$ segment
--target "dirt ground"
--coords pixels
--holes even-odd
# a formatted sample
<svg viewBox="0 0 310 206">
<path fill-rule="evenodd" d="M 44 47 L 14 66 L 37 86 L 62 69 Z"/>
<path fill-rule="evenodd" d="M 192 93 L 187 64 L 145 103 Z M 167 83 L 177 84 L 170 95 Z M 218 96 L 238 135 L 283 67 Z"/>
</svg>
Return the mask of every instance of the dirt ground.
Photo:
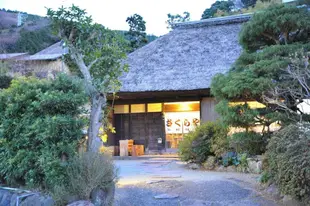
<svg viewBox="0 0 310 206">
<path fill-rule="evenodd" d="M 177 159 L 152 158 L 147 160 L 115 160 L 116 165 L 119 169 L 119 174 L 120 178 L 116 190 L 116 201 L 115 205 L 120 206 L 192 206 L 244 206 L 277 206 L 279 204 L 263 196 L 257 188 L 257 183 L 258 175 L 250 174 L 231 173 L 223 172 L 213 172 L 187 169 L 185 164 Z"/>
</svg>

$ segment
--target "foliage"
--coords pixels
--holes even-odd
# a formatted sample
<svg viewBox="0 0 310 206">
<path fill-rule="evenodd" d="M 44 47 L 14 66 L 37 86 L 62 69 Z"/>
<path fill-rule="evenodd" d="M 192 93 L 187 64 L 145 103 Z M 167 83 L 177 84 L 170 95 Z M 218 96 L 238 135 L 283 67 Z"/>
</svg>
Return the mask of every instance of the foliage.
<svg viewBox="0 0 310 206">
<path fill-rule="evenodd" d="M 126 34 L 126 35 L 130 42 L 131 50 L 132 51 L 145 45 L 148 41 L 146 37 L 146 28 L 145 23 L 146 23 L 143 19 L 143 17 L 138 14 L 134 14 L 126 19 L 126 21 L 129 25 L 129 30 Z"/>
<path fill-rule="evenodd" d="M 263 96 L 264 100 L 271 103 L 275 105 L 280 109 L 286 112 L 288 118 L 292 120 L 299 121 L 310 121 L 310 115 L 306 113 L 303 107 L 309 105 L 308 99 L 310 98 L 309 81 L 310 83 L 310 70 L 308 53 L 304 52 L 297 52 L 290 58 L 290 62 L 286 69 L 283 69 L 282 73 L 280 76 L 281 79 L 285 79 L 285 81 L 278 82 L 274 83 L 274 86 L 270 88 L 270 90 L 264 93 Z"/>
<path fill-rule="evenodd" d="M 223 154 L 229 150 L 229 142 L 227 137 L 228 129 L 228 128 L 224 126 L 221 122 L 217 121 L 216 123 L 218 126 L 219 127 L 218 132 L 216 132 L 213 136 L 211 140 L 211 152 L 218 158 L 222 156 Z"/>
<path fill-rule="evenodd" d="M 10 68 L 8 63 L 6 62 L 0 62 L 0 75 L 6 75 L 8 72 Z"/>
<path fill-rule="evenodd" d="M 213 122 L 207 122 L 195 128 L 195 130 L 190 132 L 186 134 L 182 142 L 180 142 L 179 147 L 179 153 L 183 161 L 192 162 L 201 164 L 206 161 L 207 157 L 212 154 L 211 148 L 212 140 L 212 139 L 222 135 L 226 136 L 227 132 L 227 129 L 220 124 Z"/>
<path fill-rule="evenodd" d="M 310 28 L 309 24 L 310 20 L 310 15 L 306 8 L 298 8 L 291 6 L 279 5 L 275 5 L 270 7 L 266 10 L 264 12 L 256 13 L 249 22 L 245 23 L 240 33 L 240 43 L 245 50 L 250 51 L 256 51 L 263 48 L 267 46 L 276 45 L 284 45 L 291 44 L 297 42 L 306 43 L 310 38 L 309 34 Z"/>
<path fill-rule="evenodd" d="M 257 0 L 241 0 L 241 1 L 246 8 L 251 7 L 255 5 Z"/>
<path fill-rule="evenodd" d="M 105 155 L 97 153 L 87 152 L 80 155 L 81 156 L 77 156 L 71 160 L 66 170 L 66 175 L 68 179 L 62 184 L 54 188 L 53 196 L 58 203 L 62 202 L 68 198 L 68 196 L 73 196 L 77 198 L 77 199 L 86 200 L 90 199 L 91 192 L 95 189 L 99 188 L 107 192 L 114 189 L 117 178 L 117 172 L 115 167 L 111 158 Z M 114 196 L 108 197 L 110 202 L 106 205 L 110 205 L 112 203 Z"/>
<path fill-rule="evenodd" d="M 0 90 L 3 89 L 4 89 L 9 87 L 11 82 L 13 78 L 9 76 L 8 76 L 7 72 L 9 71 L 9 67 L 7 63 L 5 62 L 0 62 Z"/>
<path fill-rule="evenodd" d="M 126 57 L 127 44 L 123 37 L 116 32 L 109 30 L 98 24 L 94 24 L 91 17 L 87 15 L 87 12 L 73 5 L 68 8 L 61 7 L 56 11 L 48 8 L 48 16 L 52 21 L 52 27 L 56 33 L 60 35 L 60 38 L 64 40 L 69 50 L 70 57 L 81 73 L 84 81 L 84 85 L 91 102 L 91 108 L 88 129 L 88 145 L 87 149 L 89 150 L 98 152 L 99 148 L 102 143 L 98 137 L 99 129 L 102 125 L 102 121 L 106 120 L 106 115 L 101 111 L 106 108 L 107 92 L 114 93 L 120 88 L 119 76 L 125 71 L 127 71 L 127 64 L 124 65 L 121 60 Z"/>
<path fill-rule="evenodd" d="M 266 143 L 264 135 L 258 133 L 252 132 L 238 132 L 240 133 L 235 133 L 230 136 L 229 139 L 230 145 L 236 152 L 241 153 L 246 153 L 250 155 L 259 155 L 263 153 L 265 151 Z"/>
<path fill-rule="evenodd" d="M 21 78 L 23 79 L 13 80 L 11 86 L 7 89 L 0 91 L 0 176 L 10 185 L 25 185 L 29 187 L 33 187 L 50 188 L 64 181 L 65 175 L 66 159 L 70 158 L 74 156 L 80 139 L 83 137 L 82 132 L 84 121 L 78 117 L 82 112 L 82 107 L 86 102 L 85 94 L 80 81 L 61 75 L 53 81 Z"/>
<path fill-rule="evenodd" d="M 232 165 L 237 166 L 240 172 L 247 172 L 248 170 L 248 163 L 247 159 L 248 157 L 247 153 L 240 153 L 232 152 L 228 152 L 224 154 L 221 159 L 220 162 L 224 167 L 230 166 Z"/>
<path fill-rule="evenodd" d="M 188 12 L 183 12 L 183 16 L 179 14 L 173 15 L 169 13 L 168 15 L 167 13 L 168 20 L 166 21 L 167 27 L 168 29 L 172 29 L 175 24 L 178 23 L 185 22 L 190 20 L 190 13 Z"/>
<path fill-rule="evenodd" d="M 58 39 L 52 36 L 51 32 L 49 27 L 45 27 L 41 29 L 40 30 L 28 31 L 24 29 L 21 29 L 20 33 L 20 37 L 14 45 L 8 48 L 8 52 L 28 52 L 29 54 L 33 54 L 38 52 L 44 49 L 57 41 Z"/>
<path fill-rule="evenodd" d="M 9 76 L 5 75 L 0 75 L 0 90 L 3 89 L 5 89 L 9 87 L 13 78 Z"/>
<path fill-rule="evenodd" d="M 238 157 L 236 152 L 226 152 L 222 157 L 221 161 L 219 161 L 223 164 L 222 165 L 226 167 L 232 165 L 239 165 L 239 162 Z"/>
<path fill-rule="evenodd" d="M 240 42 L 244 50 L 228 73 L 216 75 L 212 80 L 211 91 L 219 102 L 216 109 L 220 113 L 224 123 L 228 126 L 245 128 L 245 131 L 249 134 L 234 135 L 238 138 L 243 141 L 241 137 L 247 137 L 245 141 L 255 140 L 259 136 L 248 133 L 252 128 L 258 125 L 262 126 L 264 134 L 264 139 L 259 147 L 263 146 L 266 140 L 270 135 L 270 125 L 274 122 L 279 121 L 283 125 L 290 121 L 285 113 L 278 106 L 271 102 L 265 102 L 264 95 L 272 89 L 283 84 L 292 87 L 296 86 L 296 79 L 290 78 L 284 78 L 283 72 L 292 62 L 290 57 L 298 51 L 304 53 L 310 50 L 309 37 L 310 13 L 303 8 L 298 8 L 285 5 L 273 5 L 264 11 L 255 13 L 251 20 L 244 24 L 240 33 Z M 296 104 L 299 99 L 290 98 L 287 104 L 293 112 L 297 110 Z M 256 101 L 266 106 L 258 108 L 250 108 L 246 101 Z M 243 104 L 231 104 L 231 102 L 239 102 L 237 101 L 246 102 Z M 244 145 L 250 146 L 250 141 Z M 253 151 L 249 153 L 256 153 L 259 151 Z"/>
<path fill-rule="evenodd" d="M 282 193 L 290 195 L 298 199 L 304 201 L 308 205 L 310 202 L 309 196 L 310 190 L 310 152 L 309 148 L 310 142 L 310 123 L 299 123 L 297 124 L 293 124 L 283 128 L 272 137 L 268 145 L 266 154 L 268 161 L 268 168 L 264 171 L 270 174 L 271 178 L 277 185 Z"/>
<path fill-rule="evenodd" d="M 246 153 L 240 153 L 242 154 L 238 154 L 239 166 L 238 164 L 239 168 L 240 166 L 241 172 L 247 172 L 248 170 L 248 160 L 247 162 L 248 154 Z"/>
<path fill-rule="evenodd" d="M 268 172 L 264 171 L 263 171 L 259 179 L 260 182 L 264 184 L 268 182 L 270 179 L 270 174 Z"/>
<path fill-rule="evenodd" d="M 224 12 L 231 12 L 231 11 L 234 6 L 234 5 L 233 1 L 229 0 L 227 1 L 217 1 L 211 5 L 211 7 L 206 9 L 203 13 L 201 19 L 206 19 L 214 17 L 218 10 L 220 10 Z"/>
</svg>

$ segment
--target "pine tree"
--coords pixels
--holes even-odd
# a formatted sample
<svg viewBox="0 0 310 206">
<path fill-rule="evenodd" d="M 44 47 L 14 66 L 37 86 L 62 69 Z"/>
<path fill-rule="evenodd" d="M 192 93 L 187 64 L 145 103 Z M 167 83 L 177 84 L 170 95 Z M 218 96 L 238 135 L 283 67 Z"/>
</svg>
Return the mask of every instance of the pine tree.
<svg viewBox="0 0 310 206">
<path fill-rule="evenodd" d="M 266 92 L 280 84 L 294 86 L 294 80 L 285 78 L 283 74 L 285 70 L 291 62 L 291 57 L 297 53 L 310 51 L 310 14 L 306 9 L 293 7 L 285 5 L 274 5 L 262 12 L 254 14 L 251 20 L 244 25 L 239 35 L 239 41 L 244 51 L 227 74 L 220 74 L 214 77 L 211 87 L 212 94 L 221 102 L 217 106 L 217 110 L 221 115 L 225 123 L 231 126 L 246 128 L 246 132 L 250 132 L 248 129 L 258 124 L 263 125 L 264 131 L 269 133 L 269 127 L 271 123 L 281 119 L 284 124 L 287 116 L 275 105 L 266 102 L 263 97 Z M 246 101 L 254 101 L 265 104 L 266 108 L 251 109 Z M 291 98 L 285 104 L 293 110 L 298 110 L 296 104 L 298 100 Z M 229 102 L 234 101 L 245 101 L 245 104 L 232 106 Z"/>
</svg>

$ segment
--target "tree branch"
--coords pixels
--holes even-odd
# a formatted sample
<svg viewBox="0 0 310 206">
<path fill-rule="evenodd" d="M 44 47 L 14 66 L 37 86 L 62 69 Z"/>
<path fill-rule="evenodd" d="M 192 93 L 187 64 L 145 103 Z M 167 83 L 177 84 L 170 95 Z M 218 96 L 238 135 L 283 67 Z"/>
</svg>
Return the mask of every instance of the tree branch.
<svg viewBox="0 0 310 206">
<path fill-rule="evenodd" d="M 102 57 L 98 58 L 93 61 L 87 66 L 88 70 L 90 70 L 93 65 L 99 61 L 103 59 L 104 59 L 103 55 Z"/>
<path fill-rule="evenodd" d="M 262 35 L 272 40 L 277 44 L 279 45 L 280 43 L 280 41 L 271 35 L 267 33 L 264 33 L 263 31 Z"/>
</svg>

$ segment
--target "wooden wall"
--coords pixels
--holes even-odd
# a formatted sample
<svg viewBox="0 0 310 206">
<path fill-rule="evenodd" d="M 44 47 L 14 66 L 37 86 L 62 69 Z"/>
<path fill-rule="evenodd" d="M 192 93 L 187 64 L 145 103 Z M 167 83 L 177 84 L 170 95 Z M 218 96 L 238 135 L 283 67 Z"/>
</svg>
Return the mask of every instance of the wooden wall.
<svg viewBox="0 0 310 206">
<path fill-rule="evenodd" d="M 216 103 L 215 98 L 209 97 L 205 97 L 207 98 L 202 98 L 200 106 L 201 108 L 201 120 L 202 124 L 204 122 L 211 121 L 215 121 L 219 118 L 219 114 L 215 111 L 215 107 Z"/>
</svg>

